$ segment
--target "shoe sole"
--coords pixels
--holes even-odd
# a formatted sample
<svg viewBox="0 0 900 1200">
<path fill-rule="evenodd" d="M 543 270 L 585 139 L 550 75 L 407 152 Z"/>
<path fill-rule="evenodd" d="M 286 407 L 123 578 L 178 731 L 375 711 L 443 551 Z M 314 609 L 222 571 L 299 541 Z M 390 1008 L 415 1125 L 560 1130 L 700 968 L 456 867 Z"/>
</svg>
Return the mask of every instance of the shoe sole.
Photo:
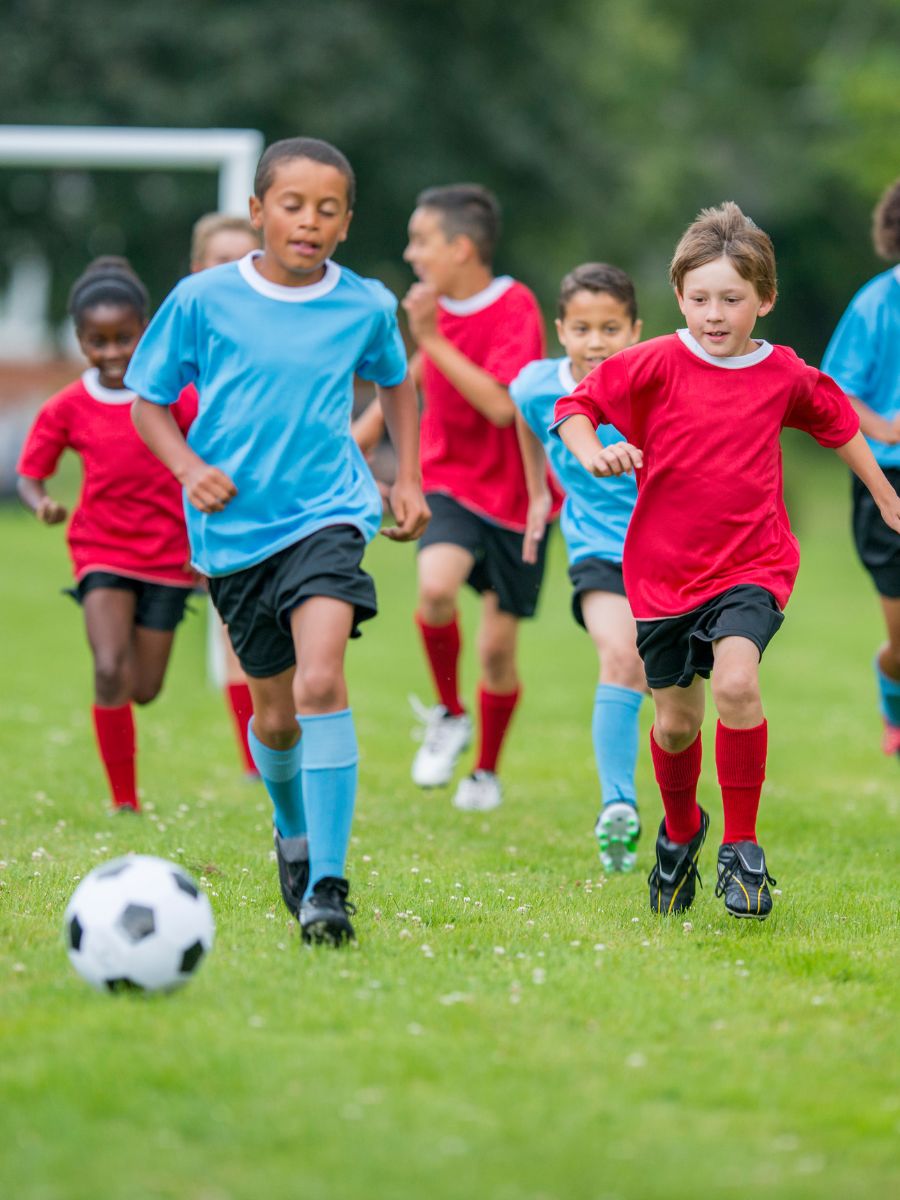
<svg viewBox="0 0 900 1200">
<path fill-rule="evenodd" d="M 355 933 L 349 924 L 338 926 L 325 919 L 311 922 L 306 926 L 302 928 L 302 939 L 305 944 L 316 945 L 329 945 L 333 947 L 338 947 L 355 940 Z"/>
<path fill-rule="evenodd" d="M 595 831 L 598 840 L 601 863 L 606 871 L 617 873 L 627 873 L 634 868 L 636 861 L 636 849 L 640 831 L 640 822 L 636 809 L 629 804 L 612 804 L 602 810 Z"/>
<path fill-rule="evenodd" d="M 436 778 L 429 778 L 423 781 L 416 777 L 414 761 L 411 771 L 412 782 L 418 787 L 424 790 L 430 790 L 447 786 L 451 781 L 460 757 L 469 749 L 471 742 L 471 733 L 455 754 L 446 774 Z"/>
<path fill-rule="evenodd" d="M 741 913 L 735 912 L 726 907 L 726 912 L 732 917 L 738 920 L 748 920 L 763 921 L 767 919 L 770 913 L 757 914 L 748 912 L 746 913 Z"/>
</svg>

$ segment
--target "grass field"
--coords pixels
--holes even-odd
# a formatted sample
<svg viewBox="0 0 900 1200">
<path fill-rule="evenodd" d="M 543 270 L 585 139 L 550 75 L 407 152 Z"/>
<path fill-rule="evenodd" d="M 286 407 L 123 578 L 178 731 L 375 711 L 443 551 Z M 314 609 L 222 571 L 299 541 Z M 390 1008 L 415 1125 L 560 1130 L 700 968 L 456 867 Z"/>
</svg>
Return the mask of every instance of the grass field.
<svg viewBox="0 0 900 1200">
<path fill-rule="evenodd" d="M 413 552 L 381 540 L 370 553 L 383 613 L 349 653 L 350 684 L 362 749 L 361 788 L 348 871 L 359 908 L 357 950 L 305 951 L 279 900 L 264 793 L 241 780 L 222 699 L 205 685 L 203 620 L 184 625 L 164 697 L 138 716 L 145 817 L 110 819 L 90 729 L 89 661 L 77 608 L 57 593 L 69 577 L 62 537 L 11 506 L 0 510 L 2 667 L 0 738 L 0 1195 L 13 1200 L 253 1200 L 262 1197 L 401 1200 L 670 1200 L 683 1197 L 841 1198 L 896 1195 L 900 1189 L 897 1007 L 898 763 L 880 758 L 869 662 L 880 630 L 876 604 L 849 545 L 844 472 L 832 456 L 791 451 L 790 485 L 805 561 L 785 625 L 762 670 L 771 746 L 760 831 L 779 890 L 767 924 L 737 925 L 713 897 L 715 846 L 722 827 L 708 724 L 701 801 L 713 815 L 702 867 L 706 882 L 686 923 L 652 917 L 645 889 L 660 806 L 644 747 L 639 768 L 645 834 L 635 875 L 604 879 L 591 833 L 598 798 L 588 729 L 595 673 L 592 648 L 570 619 L 562 547 L 557 543 L 539 620 L 522 630 L 524 697 L 506 753 L 506 805 L 488 817 L 454 812 L 447 793 L 421 794 L 411 786 L 408 692 L 428 693 L 412 625 Z M 67 964 L 60 916 L 78 878 L 98 862 L 133 849 L 181 861 L 206 882 L 218 922 L 217 946 L 190 987 L 170 997 L 106 996 L 89 991 Z"/>
</svg>

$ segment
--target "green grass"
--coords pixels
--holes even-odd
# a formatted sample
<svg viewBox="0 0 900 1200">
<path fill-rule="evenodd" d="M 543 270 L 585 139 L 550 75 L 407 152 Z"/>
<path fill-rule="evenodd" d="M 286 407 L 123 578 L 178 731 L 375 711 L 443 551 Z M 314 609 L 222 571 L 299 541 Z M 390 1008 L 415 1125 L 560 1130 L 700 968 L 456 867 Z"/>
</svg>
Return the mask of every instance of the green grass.
<svg viewBox="0 0 900 1200">
<path fill-rule="evenodd" d="M 771 747 L 760 834 L 780 888 L 773 917 L 761 927 L 727 920 L 711 886 L 721 817 L 708 729 L 701 799 L 714 820 L 690 927 L 651 916 L 644 884 L 661 809 L 644 748 L 638 774 L 646 830 L 635 875 L 603 879 L 591 832 L 598 797 L 588 728 L 595 669 L 591 646 L 570 619 L 561 543 L 556 544 L 540 619 L 522 630 L 524 697 L 505 756 L 506 804 L 488 816 L 455 813 L 446 793 L 423 794 L 411 787 L 408 691 L 428 692 L 412 624 L 413 552 L 379 541 L 368 560 L 379 585 L 382 614 L 349 653 L 351 690 L 364 759 L 349 870 L 359 910 L 359 948 L 342 953 L 303 951 L 278 897 L 264 794 L 241 781 L 222 699 L 204 684 L 203 620 L 183 626 L 165 695 L 139 716 L 143 820 L 109 819 L 90 729 L 89 659 L 77 608 L 56 593 L 69 577 L 60 531 L 42 529 L 15 508 L 0 509 L 2 668 L 0 718 L 0 1195 L 18 1200 L 253 1200 L 259 1197 L 518 1200 L 644 1200 L 715 1196 L 816 1198 L 897 1194 L 900 1093 L 896 1077 L 898 764 L 880 758 L 869 661 L 880 632 L 877 605 L 850 549 L 843 472 L 824 452 L 810 461 L 793 450 L 789 489 L 796 498 L 805 561 L 787 620 L 762 669 Z M 61 939 L 61 914 L 78 878 L 98 862 L 131 849 L 177 859 L 206 880 L 218 923 L 216 948 L 190 986 L 170 997 L 108 997 L 90 991 L 69 967 Z M 466 603 L 466 688 L 472 693 L 474 606 Z"/>
</svg>

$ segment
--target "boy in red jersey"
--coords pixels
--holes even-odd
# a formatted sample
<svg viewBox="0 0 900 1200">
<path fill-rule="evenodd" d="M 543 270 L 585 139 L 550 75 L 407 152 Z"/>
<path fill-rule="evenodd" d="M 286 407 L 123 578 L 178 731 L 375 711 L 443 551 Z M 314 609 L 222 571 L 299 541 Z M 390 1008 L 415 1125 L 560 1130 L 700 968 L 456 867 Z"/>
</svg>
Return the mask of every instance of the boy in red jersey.
<svg viewBox="0 0 900 1200">
<path fill-rule="evenodd" d="M 135 730 L 131 703 L 148 704 L 161 690 L 175 634 L 195 579 L 188 568 L 189 551 L 179 485 L 142 442 L 133 427 L 129 410 L 136 396 L 124 386 L 124 373 L 146 325 L 147 292 L 125 259 L 108 257 L 96 260 L 73 285 L 68 304 L 80 345 L 91 367 L 81 378 L 48 400 L 36 417 L 18 462 L 20 497 L 42 523 L 52 525 L 66 520 L 66 509 L 48 494 L 45 486 L 65 449 L 72 448 L 82 459 L 84 485 L 67 533 L 77 584 L 72 593 L 81 605 L 94 662 L 94 727 L 115 810 L 137 810 Z M 180 429 L 187 430 L 195 410 L 190 402 L 176 406 L 175 417 Z"/>
<path fill-rule="evenodd" d="M 431 524 L 421 540 L 418 560 L 419 594 L 416 618 L 440 703 L 426 714 L 425 738 L 412 766 L 413 781 L 424 788 L 448 784 L 456 761 L 471 739 L 471 721 L 460 699 L 458 677 L 460 643 L 457 607 L 458 591 L 466 582 L 484 597 L 478 643 L 481 674 L 479 689 L 480 741 L 474 773 L 460 783 L 452 803 L 464 810 L 489 810 L 502 802 L 496 771 L 502 744 L 520 693 L 516 662 L 517 621 L 534 614 L 544 567 L 544 544 L 535 563 L 522 562 L 522 537 L 526 524 L 529 498 L 515 427 L 515 407 L 507 387 L 525 365 L 543 354 L 543 323 L 535 298 L 525 286 L 507 276 L 493 277 L 492 259 L 501 224 L 497 199 L 484 187 L 462 184 L 428 189 L 420 194 L 409 224 L 409 241 L 404 255 L 419 279 L 402 302 L 419 349 L 416 366 L 425 401 L 420 436 L 423 485 L 432 513 Z"/>
<path fill-rule="evenodd" d="M 770 239 L 732 203 L 702 211 L 677 246 L 669 275 L 688 328 L 619 352 L 595 369 L 554 411 L 559 435 L 587 469 L 600 476 L 636 469 L 640 491 L 624 549 L 624 578 L 638 628 L 638 645 L 656 706 L 650 749 L 665 811 L 649 881 L 651 909 L 660 913 L 683 912 L 693 901 L 699 856 L 710 818 L 696 803 L 706 678 L 710 678 L 718 715 L 715 754 L 725 816 L 716 892 L 735 917 L 766 918 L 772 906 L 765 856 L 756 839 L 756 821 L 768 745 L 757 671 L 761 655 L 780 626 L 799 566 L 799 552 L 783 503 L 780 433 L 785 426 L 802 429 L 838 454 L 869 489 L 887 525 L 900 532 L 900 499 L 875 461 L 859 429 L 859 418 L 836 383 L 783 347 L 751 339 L 756 319 L 772 310 L 776 297 L 775 257 Z M 594 431 L 601 422 L 615 424 L 629 441 L 603 447 Z"/>
</svg>

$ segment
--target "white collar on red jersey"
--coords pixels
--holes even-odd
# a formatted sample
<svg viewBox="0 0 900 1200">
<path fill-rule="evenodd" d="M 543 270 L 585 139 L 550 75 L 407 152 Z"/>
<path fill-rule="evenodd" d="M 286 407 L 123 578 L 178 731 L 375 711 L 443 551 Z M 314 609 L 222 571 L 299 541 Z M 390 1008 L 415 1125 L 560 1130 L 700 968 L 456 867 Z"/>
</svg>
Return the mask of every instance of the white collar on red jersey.
<svg viewBox="0 0 900 1200">
<path fill-rule="evenodd" d="M 756 350 L 746 355 L 741 356 L 719 357 L 709 355 L 685 327 L 676 331 L 678 336 L 682 342 L 692 353 L 705 362 L 724 369 L 741 369 L 758 364 L 768 357 L 773 351 L 773 346 L 764 340 L 760 342 Z"/>
<path fill-rule="evenodd" d="M 82 374 L 82 382 L 85 389 L 92 398 L 102 403 L 112 405 L 124 405 L 133 403 L 137 396 L 135 392 L 128 389 L 116 389 L 108 388 L 100 383 L 98 368 L 90 368 Z"/>
<path fill-rule="evenodd" d="M 578 385 L 572 372 L 571 359 L 565 358 L 560 361 L 558 372 L 558 378 L 563 390 L 563 394 L 570 395 L 575 391 Z"/>
<path fill-rule="evenodd" d="M 271 299 L 293 303 L 309 302 L 320 298 L 332 291 L 339 281 L 341 273 L 340 267 L 328 258 L 325 262 L 325 273 L 320 281 L 306 286 L 293 287 L 277 284 L 264 278 L 253 264 L 253 260 L 262 256 L 263 250 L 253 250 L 237 262 L 237 266 L 242 277 L 256 292 Z"/>
<path fill-rule="evenodd" d="M 442 308 L 453 315 L 466 316 L 479 312 L 493 304 L 513 285 L 514 281 L 511 276 L 505 275 L 494 278 L 488 286 L 480 291 L 464 299 L 458 300 L 443 296 L 439 297 L 439 303 Z"/>
</svg>

